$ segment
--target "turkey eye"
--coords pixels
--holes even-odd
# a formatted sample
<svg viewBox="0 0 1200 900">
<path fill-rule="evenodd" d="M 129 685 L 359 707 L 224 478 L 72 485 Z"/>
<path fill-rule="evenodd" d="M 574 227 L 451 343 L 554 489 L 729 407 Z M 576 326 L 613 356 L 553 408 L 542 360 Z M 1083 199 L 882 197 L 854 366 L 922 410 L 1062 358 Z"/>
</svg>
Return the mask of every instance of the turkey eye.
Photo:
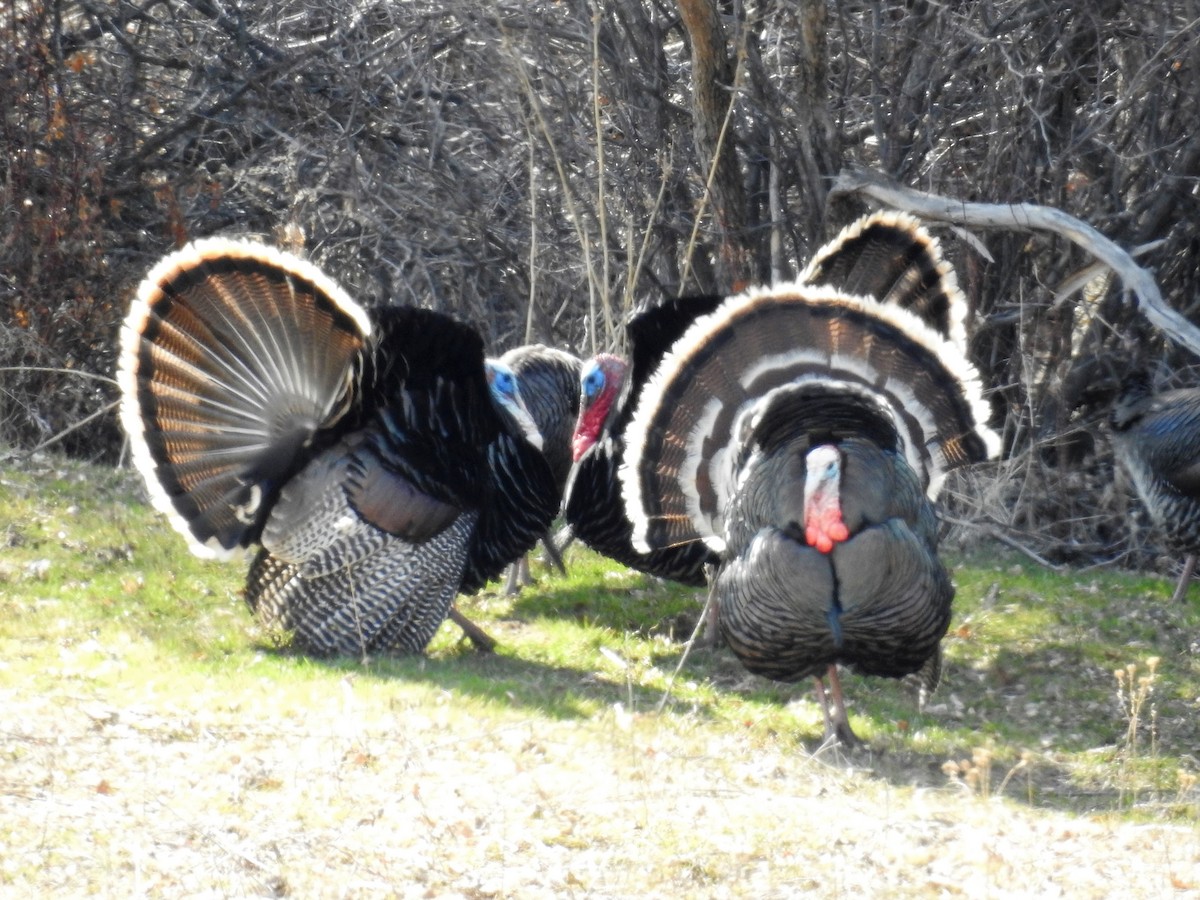
<svg viewBox="0 0 1200 900">
<path fill-rule="evenodd" d="M 605 380 L 603 371 L 597 367 L 590 370 L 585 377 L 583 383 L 584 392 L 587 397 L 591 398 L 595 396 L 603 386 Z"/>
<path fill-rule="evenodd" d="M 485 363 L 487 371 L 489 384 L 494 394 L 505 396 L 513 396 L 516 391 L 516 382 L 515 375 L 509 370 L 496 363 L 489 361 Z"/>
</svg>

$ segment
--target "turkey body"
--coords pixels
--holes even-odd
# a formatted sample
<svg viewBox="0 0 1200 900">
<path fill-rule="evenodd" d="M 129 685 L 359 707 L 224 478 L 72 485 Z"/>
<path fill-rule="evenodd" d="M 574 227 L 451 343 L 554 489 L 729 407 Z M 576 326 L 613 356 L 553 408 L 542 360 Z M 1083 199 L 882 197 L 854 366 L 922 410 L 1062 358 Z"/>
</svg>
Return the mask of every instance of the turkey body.
<svg viewBox="0 0 1200 900">
<path fill-rule="evenodd" d="M 965 356 L 964 301 L 935 241 L 907 216 L 881 213 L 854 224 L 818 253 L 798 282 L 731 297 L 688 326 L 661 357 L 638 398 L 625 432 L 625 459 L 620 474 L 623 503 L 637 551 L 703 545 L 717 557 L 712 584 L 721 634 L 748 670 L 785 683 L 815 675 L 828 735 L 850 745 L 857 742 L 843 707 L 837 665 L 868 675 L 900 677 L 919 672 L 930 689 L 940 675 L 940 641 L 949 626 L 954 588 L 937 554 L 937 519 L 932 500 L 946 471 L 993 455 L 999 442 L 987 426 L 978 378 Z M 832 705 L 825 694 L 825 678 L 834 690 Z"/>
<path fill-rule="evenodd" d="M 836 446 L 841 459 L 841 513 L 848 535 L 825 552 L 809 544 L 800 528 L 805 519 L 803 497 L 785 488 L 805 483 L 804 461 L 813 450 L 802 437 L 748 462 L 741 489 L 733 496 L 727 515 L 726 564 L 719 568 L 716 583 L 721 633 L 748 670 L 775 680 L 790 681 L 823 674 L 832 664 L 847 663 L 863 674 L 898 677 L 916 672 L 937 656 L 939 642 L 949 626 L 953 589 L 936 553 L 937 520 L 913 471 L 894 453 L 871 442 L 848 437 Z"/>
<path fill-rule="evenodd" d="M 1130 474 L 1136 490 L 1170 548 L 1186 555 L 1185 565 L 1172 599 L 1177 602 L 1185 599 L 1200 547 L 1200 389 L 1179 389 L 1153 394 L 1145 377 L 1135 376 L 1128 381 L 1111 417 L 1115 455 Z"/>
<path fill-rule="evenodd" d="M 455 593 L 475 591 L 531 546 L 556 512 L 556 493 L 537 432 L 508 371 L 485 365 L 481 338 L 472 328 L 433 311 L 395 306 L 367 312 L 309 262 L 254 242 L 211 239 L 194 243 L 161 261 L 144 280 L 123 327 L 119 372 L 121 418 L 151 499 L 201 557 L 227 557 L 255 548 L 244 596 L 264 626 L 302 651 L 321 655 L 423 650 L 446 615 Z"/>
</svg>

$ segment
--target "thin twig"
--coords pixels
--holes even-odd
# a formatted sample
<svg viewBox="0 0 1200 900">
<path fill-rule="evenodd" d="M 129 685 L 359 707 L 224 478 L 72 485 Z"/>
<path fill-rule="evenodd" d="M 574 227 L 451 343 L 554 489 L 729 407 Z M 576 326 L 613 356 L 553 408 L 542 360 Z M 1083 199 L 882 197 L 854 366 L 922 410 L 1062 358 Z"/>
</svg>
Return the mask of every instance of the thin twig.
<svg viewBox="0 0 1200 900">
<path fill-rule="evenodd" d="M 73 369 L 54 367 L 24 366 L 4 366 L 0 368 L 0 373 L 11 372 L 50 374 L 77 376 L 81 378 L 99 381 L 114 386 L 118 384 L 112 377 L 96 373 Z"/>
<path fill-rule="evenodd" d="M 85 426 L 96 419 L 109 413 L 119 405 L 119 401 L 113 401 L 104 407 L 95 411 L 81 420 L 60 431 L 28 451 L 27 456 L 38 452 L 60 441 L 73 432 Z"/>
<path fill-rule="evenodd" d="M 550 152 L 559 182 L 563 190 L 562 199 L 579 242 L 589 286 L 589 319 L 591 326 L 591 354 L 597 354 L 595 320 L 595 298 L 597 287 L 597 277 L 591 255 L 591 239 L 574 201 L 573 190 L 551 130 L 544 116 L 541 101 L 530 80 L 522 55 L 513 47 L 507 30 L 502 27 L 500 31 L 504 47 L 508 51 L 523 92 L 528 100 L 538 130 L 542 135 Z M 528 116 L 522 111 L 525 125 L 531 141 L 534 137 L 534 129 L 530 127 Z"/>
<path fill-rule="evenodd" d="M 606 167 L 603 126 L 600 108 L 600 31 L 601 13 L 598 1 L 593 0 L 592 29 L 593 44 L 592 65 L 592 106 L 596 153 L 597 175 L 597 215 L 602 256 L 602 290 L 600 296 L 604 320 L 606 345 L 613 346 L 615 330 L 610 301 L 610 274 L 611 256 L 608 240 L 607 205 L 605 175 Z"/>
<path fill-rule="evenodd" d="M 662 712 L 670 696 L 675 682 L 690 652 L 701 629 L 709 621 L 709 609 L 716 603 L 715 594 L 715 580 L 714 573 L 709 572 L 709 587 L 705 605 L 689 638 L 685 645 L 679 661 L 671 675 L 656 708 L 656 712 Z"/>
<path fill-rule="evenodd" d="M 1061 572 L 1066 571 L 1066 567 L 1052 563 L 1032 550 L 1005 533 L 994 525 L 962 519 L 942 514 L 941 519 L 946 522 L 961 527 L 974 528 L 1022 553 L 1041 565 L 1055 572 Z"/>
</svg>

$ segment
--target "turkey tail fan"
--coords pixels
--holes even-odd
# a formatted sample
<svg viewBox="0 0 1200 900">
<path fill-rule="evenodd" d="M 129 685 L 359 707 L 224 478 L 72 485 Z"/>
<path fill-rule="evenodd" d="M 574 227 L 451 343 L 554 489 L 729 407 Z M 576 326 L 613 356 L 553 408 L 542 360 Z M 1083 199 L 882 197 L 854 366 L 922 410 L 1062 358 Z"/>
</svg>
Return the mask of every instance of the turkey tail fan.
<svg viewBox="0 0 1200 900">
<path fill-rule="evenodd" d="M 719 295 L 695 295 L 664 300 L 656 305 L 642 308 L 633 315 L 626 326 L 626 332 L 631 348 L 630 368 L 622 394 L 614 406 L 617 416 L 610 424 L 613 431 L 623 432 L 640 392 L 660 363 L 664 355 L 697 319 L 714 311 L 724 302 L 725 298 Z"/>
<path fill-rule="evenodd" d="M 852 223 L 830 242 L 820 249 L 797 280 L 804 283 L 826 285 L 848 294 L 873 298 L 883 303 L 893 303 L 911 311 L 941 336 L 964 348 L 966 344 L 965 330 L 966 302 L 958 287 L 954 271 L 942 255 L 937 241 L 911 216 L 896 212 L 880 212 Z"/>
<path fill-rule="evenodd" d="M 723 549 L 721 514 L 735 486 L 738 458 L 770 434 L 780 416 L 796 417 L 805 392 L 822 383 L 851 399 L 844 406 L 849 428 L 860 414 L 873 433 L 894 431 L 911 468 L 932 497 L 947 470 L 993 455 L 999 440 L 983 423 L 987 416 L 978 376 L 959 345 L 945 339 L 901 305 L 846 295 L 828 287 L 794 284 L 770 290 L 755 290 L 726 301 L 716 312 L 697 321 L 674 346 L 641 395 L 628 430 L 622 490 L 634 527 L 634 543 L 639 549 L 706 540 L 716 551 Z"/>
<path fill-rule="evenodd" d="M 225 557 L 257 540 L 273 494 L 294 469 L 298 455 L 318 430 L 345 415 L 362 351 L 372 332 L 367 314 L 342 289 L 310 263 L 279 250 L 248 241 L 215 238 L 195 242 L 161 260 L 144 279 L 122 327 L 118 372 L 123 426 L 130 437 L 134 462 L 146 481 L 152 501 L 200 556 Z"/>
</svg>

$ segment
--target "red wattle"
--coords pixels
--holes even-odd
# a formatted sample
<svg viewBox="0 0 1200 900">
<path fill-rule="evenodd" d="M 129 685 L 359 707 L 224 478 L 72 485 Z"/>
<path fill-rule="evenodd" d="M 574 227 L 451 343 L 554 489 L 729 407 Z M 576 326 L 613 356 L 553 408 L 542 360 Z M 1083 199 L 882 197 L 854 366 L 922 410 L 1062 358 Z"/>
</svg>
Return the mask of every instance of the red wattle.
<svg viewBox="0 0 1200 900">
<path fill-rule="evenodd" d="M 807 543 L 822 553 L 830 553 L 836 543 L 846 540 L 849 536 L 849 531 L 841 517 L 840 510 L 835 506 L 828 506 L 817 510 L 810 515 L 806 523 L 805 535 Z"/>
<path fill-rule="evenodd" d="M 594 404 L 591 408 L 585 411 L 581 417 L 572 439 L 573 461 L 577 462 L 596 441 L 603 425 L 606 408 L 599 408 L 599 404 Z"/>
</svg>

